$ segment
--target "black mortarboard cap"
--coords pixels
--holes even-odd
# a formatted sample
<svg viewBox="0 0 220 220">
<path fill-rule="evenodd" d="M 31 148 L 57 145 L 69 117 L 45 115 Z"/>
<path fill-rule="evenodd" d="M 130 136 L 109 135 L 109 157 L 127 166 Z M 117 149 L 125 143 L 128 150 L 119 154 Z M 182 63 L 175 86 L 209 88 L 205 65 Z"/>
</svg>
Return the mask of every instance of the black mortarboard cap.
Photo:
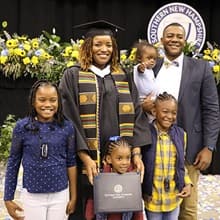
<svg viewBox="0 0 220 220">
<path fill-rule="evenodd" d="M 108 35 L 113 36 L 120 30 L 124 31 L 125 29 L 117 25 L 116 25 L 104 20 L 99 20 L 95 21 L 73 26 L 76 29 L 81 29 L 86 31 L 85 36 L 86 37 L 93 37 L 99 35 Z"/>
</svg>

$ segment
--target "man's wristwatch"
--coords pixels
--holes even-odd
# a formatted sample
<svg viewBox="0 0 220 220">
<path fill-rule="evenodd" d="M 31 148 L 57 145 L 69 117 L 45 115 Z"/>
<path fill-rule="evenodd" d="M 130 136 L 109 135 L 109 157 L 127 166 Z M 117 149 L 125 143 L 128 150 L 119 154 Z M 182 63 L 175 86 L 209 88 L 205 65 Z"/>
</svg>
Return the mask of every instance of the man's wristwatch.
<svg viewBox="0 0 220 220">
<path fill-rule="evenodd" d="M 213 148 L 209 146 L 207 147 L 209 151 L 213 152 L 214 150 L 214 148 Z"/>
</svg>

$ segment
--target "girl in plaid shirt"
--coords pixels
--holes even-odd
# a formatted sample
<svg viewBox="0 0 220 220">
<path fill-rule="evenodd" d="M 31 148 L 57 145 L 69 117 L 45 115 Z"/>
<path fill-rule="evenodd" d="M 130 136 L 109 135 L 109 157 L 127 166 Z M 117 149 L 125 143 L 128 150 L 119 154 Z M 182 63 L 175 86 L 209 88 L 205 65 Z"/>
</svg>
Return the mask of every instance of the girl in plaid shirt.
<svg viewBox="0 0 220 220">
<path fill-rule="evenodd" d="M 186 171 L 184 164 L 184 154 L 186 142 L 186 134 L 183 129 L 175 125 L 177 113 L 177 101 L 173 96 L 165 92 L 157 97 L 155 103 L 155 109 L 152 111 L 156 119 L 151 123 L 152 141 L 152 145 L 149 147 L 144 149 L 143 153 L 143 161 L 145 165 L 145 175 L 143 183 L 143 190 L 145 203 L 145 207 L 148 220 L 177 220 L 179 213 L 179 206 L 183 198 L 190 196 L 191 188 L 191 181 Z"/>
</svg>

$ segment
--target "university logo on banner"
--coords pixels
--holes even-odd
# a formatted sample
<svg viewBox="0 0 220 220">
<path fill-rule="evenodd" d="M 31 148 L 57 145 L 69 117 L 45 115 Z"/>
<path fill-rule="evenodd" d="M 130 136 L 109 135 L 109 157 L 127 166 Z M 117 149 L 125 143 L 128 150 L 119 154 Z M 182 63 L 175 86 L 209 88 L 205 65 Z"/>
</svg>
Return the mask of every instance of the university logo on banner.
<svg viewBox="0 0 220 220">
<path fill-rule="evenodd" d="M 165 5 L 157 10 L 152 17 L 148 25 L 147 35 L 148 37 L 148 41 L 153 44 L 159 42 L 164 28 L 171 23 L 179 23 L 185 28 L 186 34 L 186 41 L 195 43 L 196 48 L 200 51 L 202 48 L 204 44 L 206 36 L 206 31 L 204 23 L 202 18 L 198 12 L 193 8 L 189 5 L 177 2 L 175 3 L 170 3 Z"/>
</svg>

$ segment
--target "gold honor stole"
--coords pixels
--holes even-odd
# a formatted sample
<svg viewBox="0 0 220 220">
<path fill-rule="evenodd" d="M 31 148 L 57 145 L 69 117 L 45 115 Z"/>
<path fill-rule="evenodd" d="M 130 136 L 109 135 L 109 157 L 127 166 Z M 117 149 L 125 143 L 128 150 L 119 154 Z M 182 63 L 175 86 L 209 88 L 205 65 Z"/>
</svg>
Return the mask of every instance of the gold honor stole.
<svg viewBox="0 0 220 220">
<path fill-rule="evenodd" d="M 80 117 L 85 133 L 87 139 L 87 143 L 93 160 L 97 162 L 98 168 L 100 165 L 100 141 L 99 127 L 100 127 L 98 117 L 100 114 L 99 107 L 99 103 L 100 99 L 97 77 L 94 73 L 90 72 L 79 71 L 79 91 L 80 113 Z M 131 96 L 126 76 L 124 72 L 118 73 L 112 73 L 112 74 L 118 94 L 119 98 L 119 124 L 120 136 L 128 136 L 132 137 L 134 128 L 134 107 Z"/>
</svg>

